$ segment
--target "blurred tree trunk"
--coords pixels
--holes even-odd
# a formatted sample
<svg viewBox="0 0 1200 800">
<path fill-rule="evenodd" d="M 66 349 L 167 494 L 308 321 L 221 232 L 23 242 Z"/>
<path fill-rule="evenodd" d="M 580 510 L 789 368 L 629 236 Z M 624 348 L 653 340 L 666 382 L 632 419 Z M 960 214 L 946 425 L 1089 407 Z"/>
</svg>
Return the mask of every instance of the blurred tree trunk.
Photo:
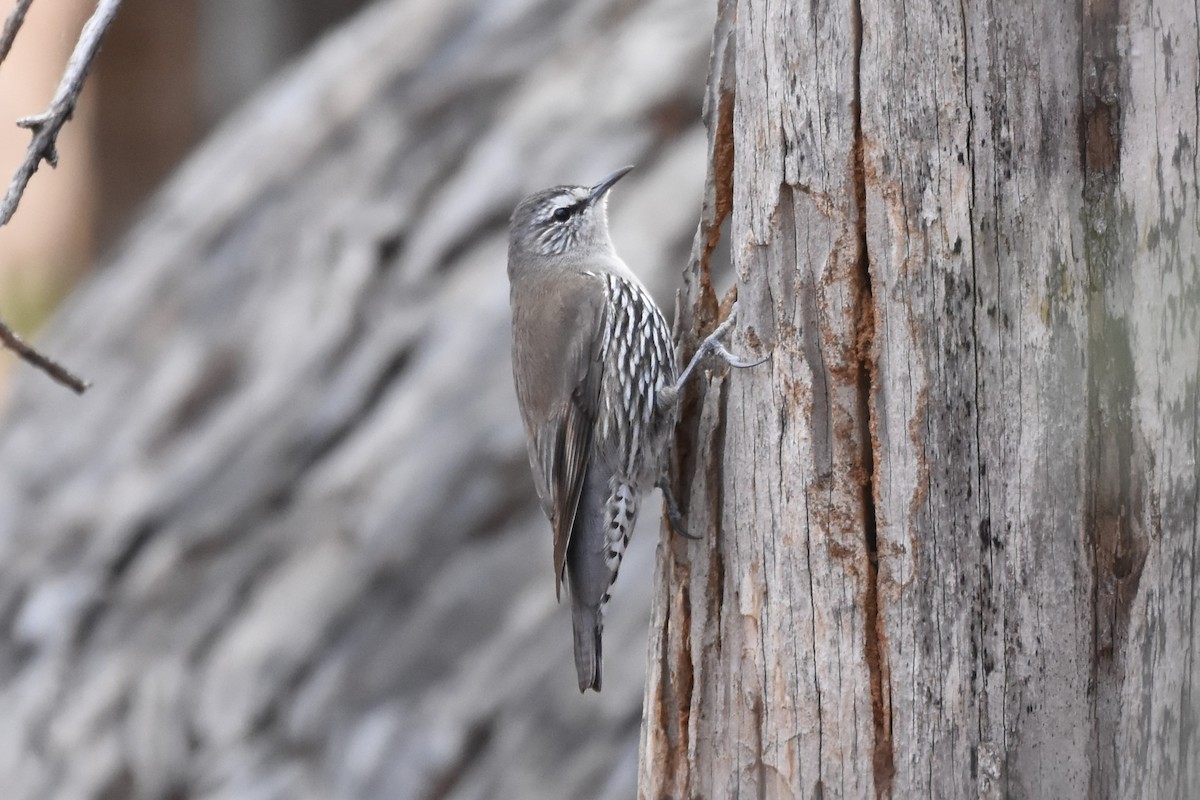
<svg viewBox="0 0 1200 800">
<path fill-rule="evenodd" d="M 21 370 L 0 429 L 0 792 L 4 800 L 358 800 L 512 798 L 624 800 L 635 793 L 654 536 L 636 536 L 608 617 L 604 693 L 579 696 L 572 664 L 569 610 L 555 604 L 549 527 L 536 503 L 511 376 L 506 252 L 508 215 L 521 194 L 559 182 L 594 181 L 621 164 L 638 163 L 611 202 L 614 237 L 627 260 L 662 298 L 685 262 L 704 180 L 705 135 L 699 118 L 714 9 L 688 1 L 406 0 L 375 4 L 314 48 L 210 138 L 150 203 L 137 227 L 64 304 L 41 342 L 96 382 L 82 399 L 29 370 Z"/>
<path fill-rule="evenodd" d="M 1200 205 L 1197 176 L 1198 21 L 1192 4 L 1092 1 L 1081 4 L 807 3 L 727 0 L 717 22 L 707 103 L 710 151 L 708 195 L 683 304 L 692 342 L 718 316 L 707 259 L 727 217 L 740 300 L 738 351 L 773 355 L 761 368 L 714 375 L 694 393 L 676 464 L 689 525 L 704 541 L 661 540 L 641 749 L 642 797 L 1200 797 L 1197 529 L 1200 498 Z"/>
</svg>

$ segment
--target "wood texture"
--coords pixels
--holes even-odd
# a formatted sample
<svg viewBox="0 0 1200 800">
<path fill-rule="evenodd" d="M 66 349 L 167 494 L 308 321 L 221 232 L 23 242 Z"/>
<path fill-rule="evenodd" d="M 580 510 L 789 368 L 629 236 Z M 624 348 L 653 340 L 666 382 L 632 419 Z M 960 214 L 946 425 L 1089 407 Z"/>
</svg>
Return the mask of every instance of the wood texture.
<svg viewBox="0 0 1200 800">
<path fill-rule="evenodd" d="M 611 209 L 617 247 L 662 299 L 671 297 L 694 227 L 703 178 L 704 136 L 698 113 L 714 12 L 702 5 L 657 0 L 640 4 L 414 0 L 375 6 L 319 46 L 212 138 L 150 206 L 141 224 L 61 311 L 42 342 L 95 379 L 83 400 L 33 374 L 22 374 L 0 428 L 0 782 L 7 798 L 625 798 L 634 793 L 653 536 L 636 535 L 608 616 L 604 694 L 581 698 L 575 685 L 568 609 L 555 605 L 549 526 L 536 505 L 510 374 L 505 246 L 508 215 L 521 193 L 564 181 L 593 181 L 627 162 L 639 165 L 614 194 Z"/>
<path fill-rule="evenodd" d="M 1197 190 L 1198 19 L 1181 3 L 988 4 L 904 3 L 793 4 L 731 0 L 721 8 L 707 102 L 710 137 L 708 199 L 684 304 L 693 331 L 710 327 L 716 300 L 706 280 L 706 255 L 727 215 L 742 317 L 735 350 L 771 352 L 770 367 L 713 375 L 680 437 L 678 459 L 690 528 L 705 541 L 660 543 L 641 768 L 642 797 L 1194 797 L 1200 792 L 1196 549 L 1200 491 L 1200 213 Z"/>
<path fill-rule="evenodd" d="M 726 4 L 717 31 L 727 55 L 715 64 L 717 89 L 709 95 L 716 161 L 729 172 L 714 173 L 715 205 L 731 215 L 731 239 L 741 312 L 736 351 L 768 351 L 773 360 L 758 368 L 737 372 L 708 387 L 694 444 L 685 439 L 683 473 L 691 482 L 688 525 L 706 536 L 699 546 L 675 542 L 660 567 L 647 702 L 649 733 L 643 751 L 643 797 L 810 796 L 818 783 L 831 792 L 863 794 L 869 787 L 875 722 L 872 713 L 873 669 L 866 656 L 868 620 L 860 611 L 872 575 L 864 536 L 865 426 L 859 391 L 860 366 L 855 327 L 863 289 L 859 206 L 855 187 L 855 50 L 836 44 L 854 41 L 853 6 Z M 695 261 L 701 274 L 693 300 L 703 301 L 703 248 Z M 835 640 L 851 651 L 825 646 Z"/>
</svg>

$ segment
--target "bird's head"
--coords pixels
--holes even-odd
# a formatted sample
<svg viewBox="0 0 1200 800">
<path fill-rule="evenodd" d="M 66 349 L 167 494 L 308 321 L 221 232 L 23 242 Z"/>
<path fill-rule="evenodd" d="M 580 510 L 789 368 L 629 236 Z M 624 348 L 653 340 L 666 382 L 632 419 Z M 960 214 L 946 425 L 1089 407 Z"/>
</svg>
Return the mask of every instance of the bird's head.
<svg viewBox="0 0 1200 800">
<path fill-rule="evenodd" d="M 606 209 L 608 190 L 633 168 L 628 166 L 616 171 L 593 186 L 557 186 L 531 194 L 519 203 L 511 217 L 509 240 L 509 270 L 535 269 L 611 253 L 613 248 L 608 229 Z"/>
</svg>

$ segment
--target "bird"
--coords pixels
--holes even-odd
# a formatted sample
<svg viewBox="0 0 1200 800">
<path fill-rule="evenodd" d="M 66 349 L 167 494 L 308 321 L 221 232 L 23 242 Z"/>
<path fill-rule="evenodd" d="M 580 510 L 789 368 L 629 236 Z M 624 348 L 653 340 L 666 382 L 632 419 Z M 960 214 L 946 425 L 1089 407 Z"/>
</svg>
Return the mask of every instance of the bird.
<svg viewBox="0 0 1200 800">
<path fill-rule="evenodd" d="M 683 373 L 679 373 L 671 329 L 646 288 L 616 252 L 607 224 L 608 191 L 631 170 L 631 166 L 619 169 L 592 186 L 560 185 L 532 193 L 519 202 L 510 219 L 507 267 L 512 317 L 512 362 L 515 386 L 537 495 L 552 528 L 556 599 L 565 579 L 570 593 L 575 661 L 579 691 L 601 691 L 603 615 L 635 522 L 643 492 L 656 486 L 663 490 L 673 529 L 687 536 L 665 478 L 670 442 L 677 419 L 679 390 L 702 355 L 716 352 L 734 366 L 752 366 L 732 356 L 719 341 L 733 321 L 733 313 L 705 340 Z"/>
</svg>

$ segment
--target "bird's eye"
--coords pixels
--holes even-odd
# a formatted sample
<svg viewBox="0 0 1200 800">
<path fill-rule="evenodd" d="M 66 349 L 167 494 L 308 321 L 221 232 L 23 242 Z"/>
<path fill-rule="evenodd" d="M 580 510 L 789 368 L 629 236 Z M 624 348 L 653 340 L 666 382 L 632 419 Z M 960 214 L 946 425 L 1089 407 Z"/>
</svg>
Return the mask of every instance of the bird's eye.
<svg viewBox="0 0 1200 800">
<path fill-rule="evenodd" d="M 556 208 L 552 215 L 553 219 L 559 222 L 564 222 L 570 218 L 571 214 L 571 207 L 562 207 Z"/>
</svg>

